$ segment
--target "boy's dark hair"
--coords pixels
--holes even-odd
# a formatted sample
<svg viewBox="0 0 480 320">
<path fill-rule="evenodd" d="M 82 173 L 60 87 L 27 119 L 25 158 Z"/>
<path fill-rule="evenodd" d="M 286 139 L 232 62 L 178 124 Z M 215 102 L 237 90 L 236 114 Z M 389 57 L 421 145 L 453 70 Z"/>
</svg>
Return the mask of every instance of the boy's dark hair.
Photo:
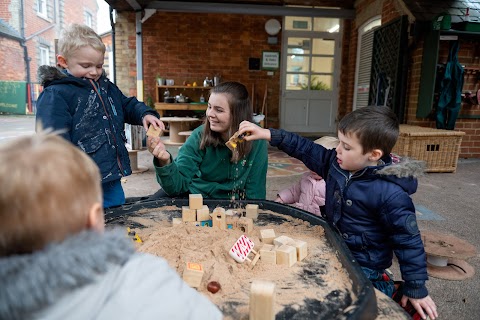
<svg viewBox="0 0 480 320">
<path fill-rule="evenodd" d="M 384 155 L 389 155 L 399 137 L 399 123 L 397 117 L 390 108 L 381 106 L 367 106 L 355 110 L 343 117 L 339 123 L 338 127 L 338 131 L 345 135 L 354 134 L 357 138 L 362 146 L 364 154 L 375 149 L 381 149 Z"/>
<path fill-rule="evenodd" d="M 237 131 L 241 122 L 245 120 L 251 121 L 253 117 L 253 113 L 248 91 L 244 85 L 238 82 L 223 82 L 209 90 L 211 94 L 226 94 L 230 109 L 231 115 L 231 125 L 229 129 L 229 136 L 231 136 Z M 200 149 L 203 149 L 207 146 L 215 146 L 224 145 L 226 141 L 223 141 L 219 133 L 211 131 L 208 119 L 206 117 L 203 136 L 200 143 Z M 231 160 L 235 162 L 242 158 L 250 152 L 252 147 L 252 142 L 245 141 L 237 145 L 237 152 L 233 152 Z"/>
</svg>

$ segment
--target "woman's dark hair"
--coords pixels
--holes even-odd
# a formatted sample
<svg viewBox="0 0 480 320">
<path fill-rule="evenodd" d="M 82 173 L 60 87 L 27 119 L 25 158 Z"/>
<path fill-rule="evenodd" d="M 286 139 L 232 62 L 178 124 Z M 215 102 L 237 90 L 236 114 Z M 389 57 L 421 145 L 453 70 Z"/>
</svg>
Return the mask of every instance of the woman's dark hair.
<svg viewBox="0 0 480 320">
<path fill-rule="evenodd" d="M 253 113 L 248 91 L 244 85 L 238 82 L 223 82 L 209 90 L 211 94 L 225 94 L 230 108 L 231 120 L 231 124 L 228 132 L 228 136 L 232 136 L 237 131 L 241 122 L 245 120 L 252 121 Z M 224 145 L 226 141 L 223 140 L 220 133 L 211 131 L 208 117 L 206 117 L 204 123 L 204 130 L 202 138 L 200 142 L 200 149 L 203 149 L 207 146 L 211 146 L 216 147 L 220 145 Z M 231 161 L 235 162 L 241 159 L 251 151 L 252 146 L 252 142 L 243 141 L 237 145 L 236 152 L 232 153 Z"/>
</svg>

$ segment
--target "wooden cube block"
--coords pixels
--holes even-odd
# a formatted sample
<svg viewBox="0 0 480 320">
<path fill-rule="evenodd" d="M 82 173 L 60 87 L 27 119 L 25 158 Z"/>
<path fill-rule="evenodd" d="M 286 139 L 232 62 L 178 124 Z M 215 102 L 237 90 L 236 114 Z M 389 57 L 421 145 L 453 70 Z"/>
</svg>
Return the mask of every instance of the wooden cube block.
<svg viewBox="0 0 480 320">
<path fill-rule="evenodd" d="M 274 245 L 266 244 L 264 245 L 263 245 L 259 252 L 260 254 L 260 259 L 264 262 L 270 264 L 276 264 L 276 253 Z"/>
<path fill-rule="evenodd" d="M 273 241 L 276 236 L 275 235 L 274 229 L 264 229 L 260 230 L 260 237 L 261 241 L 265 244 L 273 244 Z"/>
<path fill-rule="evenodd" d="M 237 222 L 238 224 L 239 217 L 235 216 L 228 216 L 227 214 L 226 219 L 227 226 L 230 225 L 232 226 L 232 229 L 237 229 Z"/>
<path fill-rule="evenodd" d="M 300 240 L 296 240 L 296 239 L 290 244 L 296 248 L 297 256 L 297 261 L 302 261 L 307 255 L 307 242 Z"/>
<path fill-rule="evenodd" d="M 195 210 L 204 208 L 203 207 L 203 196 L 200 194 L 189 194 L 189 208 Z"/>
<path fill-rule="evenodd" d="M 178 226 L 183 224 L 184 223 L 182 218 L 172 218 L 172 225 L 174 226 Z"/>
<path fill-rule="evenodd" d="M 207 205 L 203 205 L 201 209 L 196 209 L 196 217 L 197 221 L 203 221 L 210 220 L 210 215 L 209 209 Z"/>
<path fill-rule="evenodd" d="M 275 319 L 275 313 L 274 309 L 275 303 L 275 284 L 272 282 L 261 280 L 253 280 L 251 285 L 249 307 L 249 320 L 271 320 Z"/>
<path fill-rule="evenodd" d="M 241 230 L 242 232 L 246 234 L 250 234 L 252 232 L 253 228 L 253 220 L 250 218 L 245 218 L 241 217 L 243 218 L 239 218 L 237 222 L 237 228 Z"/>
<path fill-rule="evenodd" d="M 254 220 L 256 220 L 258 217 L 258 204 L 247 204 L 246 207 L 246 212 L 245 216 L 246 218 L 250 218 Z"/>
<path fill-rule="evenodd" d="M 225 209 L 220 207 L 218 207 L 214 209 L 212 213 L 212 227 L 217 228 L 222 230 L 226 230 L 227 228 L 226 217 L 225 213 Z"/>
<path fill-rule="evenodd" d="M 276 238 L 274 238 L 273 242 L 275 246 L 288 245 L 294 241 L 293 239 L 287 236 L 283 236 L 283 235 Z"/>
<path fill-rule="evenodd" d="M 196 221 L 196 210 L 192 209 L 191 209 L 187 206 L 182 206 L 182 220 L 185 222 L 192 221 Z"/>
<path fill-rule="evenodd" d="M 160 129 L 155 129 L 153 125 L 150 125 L 147 132 L 146 133 L 147 136 L 154 137 L 160 137 L 162 135 L 163 131 L 159 128 Z"/>
<path fill-rule="evenodd" d="M 286 265 L 290 267 L 294 265 L 297 261 L 297 257 L 296 248 L 292 246 L 288 245 L 282 245 L 276 249 L 276 252 L 277 264 L 282 265 Z"/>
<path fill-rule="evenodd" d="M 186 266 L 183 273 L 183 280 L 192 287 L 197 288 L 200 286 L 203 277 L 204 271 L 202 265 L 197 263 L 187 262 Z"/>
</svg>

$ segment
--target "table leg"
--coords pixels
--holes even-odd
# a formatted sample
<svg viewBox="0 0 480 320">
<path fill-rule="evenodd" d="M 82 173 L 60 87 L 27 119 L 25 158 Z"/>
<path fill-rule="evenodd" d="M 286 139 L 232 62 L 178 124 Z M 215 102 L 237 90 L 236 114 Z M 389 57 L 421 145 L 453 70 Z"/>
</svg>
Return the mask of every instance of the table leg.
<svg viewBox="0 0 480 320">
<path fill-rule="evenodd" d="M 169 137 L 170 142 L 175 143 L 184 143 L 185 141 L 185 137 L 179 135 L 179 132 L 183 131 L 183 129 L 182 122 L 177 122 L 171 121 L 169 122 L 170 126 Z"/>
</svg>

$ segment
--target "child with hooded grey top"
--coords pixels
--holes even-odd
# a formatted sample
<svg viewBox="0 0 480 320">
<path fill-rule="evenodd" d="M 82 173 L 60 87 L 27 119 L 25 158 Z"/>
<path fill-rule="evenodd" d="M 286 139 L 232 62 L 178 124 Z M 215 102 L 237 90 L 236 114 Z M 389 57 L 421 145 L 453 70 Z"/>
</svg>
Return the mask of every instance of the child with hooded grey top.
<svg viewBox="0 0 480 320">
<path fill-rule="evenodd" d="M 376 288 L 400 302 L 402 306 L 416 312 L 424 319 L 428 316 L 432 319 L 438 317 L 436 305 L 429 295 L 425 283 L 428 278 L 425 251 L 417 224 L 414 205 L 410 197 L 417 189 L 417 176 L 423 173 L 423 166 L 417 161 L 404 161 L 394 164 L 390 153 L 397 140 L 399 133 L 399 123 L 393 111 L 386 107 L 371 106 L 357 109 L 345 116 L 338 124 L 338 138 L 340 142 L 335 150 L 328 150 L 308 139 L 283 130 L 261 128 L 246 120 L 240 124 L 239 134 L 250 132 L 244 140 L 269 140 L 271 145 L 302 161 L 308 168 L 323 177 L 326 182 L 325 212 L 323 215 L 334 229 L 338 231 L 368 278 Z M 384 271 L 391 266 L 394 252 L 397 257 L 404 282 L 397 284 Z"/>
<path fill-rule="evenodd" d="M 131 238 L 127 237 L 125 229 L 104 231 L 104 216 L 99 169 L 87 155 L 59 136 L 41 132 L 29 137 L 23 137 L 0 146 L 0 243 L 0 319 L 106 319 L 222 319 L 222 314 L 211 301 L 187 285 L 163 258 L 135 252 Z"/>
</svg>

